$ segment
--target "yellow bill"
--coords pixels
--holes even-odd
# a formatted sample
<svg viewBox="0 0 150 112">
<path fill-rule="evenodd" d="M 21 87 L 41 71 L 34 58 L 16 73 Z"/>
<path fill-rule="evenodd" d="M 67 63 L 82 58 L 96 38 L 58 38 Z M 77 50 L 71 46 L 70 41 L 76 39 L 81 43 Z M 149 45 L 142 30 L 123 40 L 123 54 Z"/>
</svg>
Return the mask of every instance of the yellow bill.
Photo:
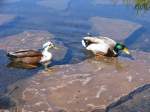
<svg viewBox="0 0 150 112">
<path fill-rule="evenodd" d="M 129 55 L 131 54 L 128 49 L 129 48 L 124 48 L 123 51 L 124 52 Z"/>
</svg>

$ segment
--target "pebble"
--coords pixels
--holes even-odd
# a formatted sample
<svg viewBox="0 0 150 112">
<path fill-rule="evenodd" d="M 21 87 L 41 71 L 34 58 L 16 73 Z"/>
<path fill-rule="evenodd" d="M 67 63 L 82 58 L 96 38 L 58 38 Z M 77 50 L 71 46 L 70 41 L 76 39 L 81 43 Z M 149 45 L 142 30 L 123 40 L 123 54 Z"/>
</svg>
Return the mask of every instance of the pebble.
<svg viewBox="0 0 150 112">
<path fill-rule="evenodd" d="M 128 76 L 126 77 L 128 81 L 128 82 L 132 82 L 132 78 L 133 80 L 132 76 Z"/>
</svg>

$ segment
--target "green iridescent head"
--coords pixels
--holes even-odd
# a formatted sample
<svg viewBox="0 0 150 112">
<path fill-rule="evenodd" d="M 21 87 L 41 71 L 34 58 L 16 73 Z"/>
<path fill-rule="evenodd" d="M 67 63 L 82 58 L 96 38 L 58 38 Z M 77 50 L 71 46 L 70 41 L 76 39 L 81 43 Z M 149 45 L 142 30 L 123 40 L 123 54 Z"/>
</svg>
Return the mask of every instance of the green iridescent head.
<svg viewBox="0 0 150 112">
<path fill-rule="evenodd" d="M 130 53 L 127 47 L 124 45 L 120 43 L 118 43 L 116 44 L 114 49 L 117 53 L 121 50 L 125 53 L 129 55 L 130 55 Z"/>
<path fill-rule="evenodd" d="M 125 45 L 118 43 L 117 43 L 115 47 L 115 48 L 119 50 L 123 50 L 125 47 Z"/>
</svg>

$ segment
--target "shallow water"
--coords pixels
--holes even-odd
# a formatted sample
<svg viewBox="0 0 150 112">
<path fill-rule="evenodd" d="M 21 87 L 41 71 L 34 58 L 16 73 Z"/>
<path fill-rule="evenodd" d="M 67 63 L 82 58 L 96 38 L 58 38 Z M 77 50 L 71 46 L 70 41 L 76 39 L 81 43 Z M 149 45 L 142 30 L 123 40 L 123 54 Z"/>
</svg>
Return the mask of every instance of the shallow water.
<svg viewBox="0 0 150 112">
<path fill-rule="evenodd" d="M 149 45 L 150 47 L 150 35 L 149 37 L 150 29 L 150 10 L 137 10 L 134 8 L 134 4 L 128 4 L 124 3 L 120 0 L 116 1 L 112 0 L 106 0 L 105 2 L 102 0 L 54 0 L 56 1 L 50 0 L 0 0 L 0 39 L 2 39 L 13 35 L 17 35 L 29 30 L 42 31 L 47 31 L 54 36 L 54 40 L 58 43 L 61 42 L 66 49 L 67 49 L 66 54 L 61 60 L 54 61 L 51 65 L 60 64 L 67 64 L 80 62 L 88 58 L 89 56 L 87 52 L 85 52 L 81 45 L 81 41 L 82 37 L 87 35 L 88 31 L 89 32 L 94 35 L 98 35 L 109 36 L 114 39 L 125 43 L 130 49 L 149 52 L 150 50 Z M 31 76 L 37 72 L 41 68 L 32 70 L 28 70 L 13 68 L 7 68 L 8 61 L 5 55 L 5 51 L 1 50 L 0 53 L 0 62 L 1 66 L 0 75 L 2 77 L 0 83 L 0 93 L 4 93 L 6 92 L 5 88 L 18 80 L 26 78 Z"/>
<path fill-rule="evenodd" d="M 8 0 L 4 1 L 4 0 L 0 2 L 0 14 L 10 14 L 15 16 L 15 19 L 12 20 L 0 26 L 0 38 L 4 38 L 9 35 L 17 34 L 24 31 L 29 30 L 44 30 L 48 31 L 54 35 L 57 39 L 58 41 L 62 41 L 68 48 L 69 46 L 72 56 L 77 55 L 78 55 L 82 52 L 79 52 L 81 48 L 74 48 L 74 46 L 80 46 L 80 41 L 84 35 L 85 36 L 88 32 L 90 32 L 94 35 L 96 35 L 100 33 L 97 31 L 93 31 L 92 28 L 92 24 L 88 21 L 92 18 L 97 16 L 100 17 L 117 19 L 126 20 L 128 21 L 137 23 L 141 25 L 142 27 L 136 31 L 131 35 L 127 35 L 125 42 L 128 46 L 131 46 L 131 48 L 137 48 L 134 45 L 138 46 L 138 50 L 139 49 L 146 51 L 150 51 L 149 47 L 148 49 L 149 44 L 150 22 L 149 17 L 150 19 L 150 11 L 142 11 L 138 13 L 137 12 L 137 11 L 134 7 L 134 5 L 122 3 L 121 0 L 117 1 L 110 0 L 104 1 L 92 0 L 75 0 L 77 1 L 71 0 L 63 0 L 59 1 L 45 0 L 44 1 L 38 0 Z M 73 48 L 78 49 L 77 53 L 76 50 L 72 50 Z M 119 33 L 119 27 L 114 29 L 118 30 Z M 80 58 L 80 56 L 76 57 L 74 58 Z"/>
</svg>

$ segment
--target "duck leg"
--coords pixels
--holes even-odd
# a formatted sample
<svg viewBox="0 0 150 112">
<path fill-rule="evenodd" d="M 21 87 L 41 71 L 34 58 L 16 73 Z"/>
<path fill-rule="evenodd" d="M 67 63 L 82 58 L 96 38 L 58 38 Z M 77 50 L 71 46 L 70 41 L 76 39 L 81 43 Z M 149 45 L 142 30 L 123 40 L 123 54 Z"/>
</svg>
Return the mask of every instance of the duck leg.
<svg viewBox="0 0 150 112">
<path fill-rule="evenodd" d="M 45 64 L 44 62 L 44 70 L 48 71 L 48 64 L 50 64 L 46 62 Z"/>
<path fill-rule="evenodd" d="M 46 62 L 45 64 L 44 62 L 44 70 L 47 71 L 52 72 L 52 69 L 47 66 L 51 63 L 50 62 Z"/>
</svg>

